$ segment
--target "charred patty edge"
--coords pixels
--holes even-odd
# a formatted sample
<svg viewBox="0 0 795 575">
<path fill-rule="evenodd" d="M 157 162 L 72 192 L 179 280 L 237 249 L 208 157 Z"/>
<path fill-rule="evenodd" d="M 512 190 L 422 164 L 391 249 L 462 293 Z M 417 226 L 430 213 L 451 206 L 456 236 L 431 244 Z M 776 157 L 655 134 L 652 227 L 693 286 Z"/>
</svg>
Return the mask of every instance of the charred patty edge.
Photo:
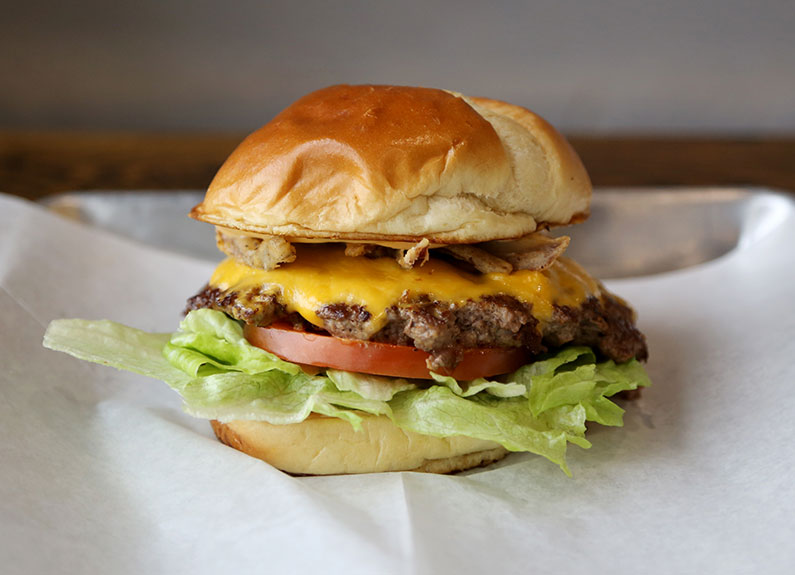
<svg viewBox="0 0 795 575">
<path fill-rule="evenodd" d="M 373 334 L 369 321 L 373 315 L 363 306 L 332 302 L 315 311 L 323 323 L 322 329 L 289 310 L 279 299 L 279 294 L 255 288 L 242 292 L 221 290 L 208 285 L 187 301 L 186 313 L 195 309 L 207 308 L 219 310 L 250 325 L 265 327 L 277 321 L 290 323 L 294 329 L 317 333 L 325 332 L 335 337 L 415 347 L 431 354 L 429 369 L 451 371 L 460 361 L 464 350 L 475 348 L 524 348 L 529 360 L 550 350 L 567 345 L 582 345 L 590 347 L 600 356 L 621 363 L 631 359 L 646 360 L 648 356 L 645 338 L 635 325 L 635 313 L 623 300 L 605 291 L 598 297 L 591 296 L 578 307 L 553 305 L 553 317 L 539 326 L 538 320 L 532 313 L 532 306 L 507 295 L 491 295 L 459 305 L 431 299 L 428 295 L 405 297 L 386 310 L 387 320 L 384 326 Z"/>
</svg>

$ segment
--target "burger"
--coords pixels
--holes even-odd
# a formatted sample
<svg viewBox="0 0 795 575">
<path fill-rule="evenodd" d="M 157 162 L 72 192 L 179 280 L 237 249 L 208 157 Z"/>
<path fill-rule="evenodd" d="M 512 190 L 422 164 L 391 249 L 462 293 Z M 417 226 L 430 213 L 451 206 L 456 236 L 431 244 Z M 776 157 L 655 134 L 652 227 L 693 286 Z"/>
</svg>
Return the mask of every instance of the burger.
<svg viewBox="0 0 795 575">
<path fill-rule="evenodd" d="M 44 345 L 79 357 L 163 379 L 182 395 L 186 412 L 208 419 L 221 442 L 293 474 L 333 474 L 412 470 L 446 473 L 488 464 L 512 452 L 533 452 L 558 464 L 568 474 L 564 453 L 569 442 L 587 448 L 586 424 L 621 425 L 623 410 L 609 397 L 634 394 L 650 383 L 641 364 L 648 352 L 631 307 L 563 254 L 570 238 L 548 233 L 554 228 L 581 222 L 588 217 L 591 187 L 585 168 L 564 138 L 539 116 L 517 105 L 428 88 L 342 85 L 319 90 L 295 102 L 240 144 L 219 170 L 202 201 L 189 216 L 215 226 L 218 247 L 226 256 L 201 290 L 188 300 L 185 317 L 175 334 L 149 334 L 108 321 L 56 320 L 48 330 Z"/>
</svg>

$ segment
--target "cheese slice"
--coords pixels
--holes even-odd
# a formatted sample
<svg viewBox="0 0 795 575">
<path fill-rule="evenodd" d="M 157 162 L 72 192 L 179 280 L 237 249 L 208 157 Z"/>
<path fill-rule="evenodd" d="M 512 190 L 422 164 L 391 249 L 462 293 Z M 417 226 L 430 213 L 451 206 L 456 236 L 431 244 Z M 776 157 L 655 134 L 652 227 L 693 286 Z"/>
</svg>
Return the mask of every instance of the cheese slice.
<svg viewBox="0 0 795 575">
<path fill-rule="evenodd" d="M 388 309 L 399 302 L 401 297 L 426 294 L 432 299 L 462 305 L 469 300 L 477 300 L 485 296 L 503 294 L 532 305 L 532 312 L 542 325 L 551 319 L 554 305 L 578 307 L 590 296 L 600 296 L 600 285 L 577 264 L 566 258 L 560 258 L 544 271 L 521 270 L 510 273 L 470 274 L 442 260 L 432 258 L 425 265 L 406 270 L 400 267 L 394 259 L 386 257 L 374 259 L 345 256 L 343 244 L 295 244 L 297 257 L 295 261 L 270 271 L 254 268 L 228 258 L 217 267 L 210 281 L 211 286 L 226 291 L 247 291 L 258 287 L 265 293 L 276 293 L 290 312 L 296 312 L 311 323 L 323 327 L 323 322 L 315 312 L 327 304 L 341 303 L 363 306 L 371 315 L 369 330 L 372 334 L 386 323 Z"/>
</svg>

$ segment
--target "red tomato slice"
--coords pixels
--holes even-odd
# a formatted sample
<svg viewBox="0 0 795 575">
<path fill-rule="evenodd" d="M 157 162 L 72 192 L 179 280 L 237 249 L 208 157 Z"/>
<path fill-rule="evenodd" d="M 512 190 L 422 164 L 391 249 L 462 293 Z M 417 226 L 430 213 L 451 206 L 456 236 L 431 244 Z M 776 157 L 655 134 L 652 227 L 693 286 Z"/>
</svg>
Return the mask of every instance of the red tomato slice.
<svg viewBox="0 0 795 575">
<path fill-rule="evenodd" d="M 272 353 L 285 360 L 296 363 L 385 376 L 431 379 L 426 363 L 429 353 L 412 347 L 365 341 L 340 339 L 330 336 L 296 331 L 287 326 L 275 324 L 265 328 L 245 325 L 245 336 L 250 343 Z M 445 374 L 462 381 L 483 377 L 488 377 L 513 371 L 527 363 L 527 355 L 522 349 L 479 348 L 465 350 L 463 359 L 453 371 Z"/>
</svg>

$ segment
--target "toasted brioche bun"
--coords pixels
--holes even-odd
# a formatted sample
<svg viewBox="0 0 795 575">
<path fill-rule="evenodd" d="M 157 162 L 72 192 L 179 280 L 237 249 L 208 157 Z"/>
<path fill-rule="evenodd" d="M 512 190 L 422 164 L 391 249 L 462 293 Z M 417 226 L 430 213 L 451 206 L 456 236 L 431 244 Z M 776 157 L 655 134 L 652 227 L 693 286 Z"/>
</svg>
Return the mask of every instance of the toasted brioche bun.
<svg viewBox="0 0 795 575">
<path fill-rule="evenodd" d="M 314 415 L 303 422 L 286 425 L 273 425 L 265 422 L 240 420 L 224 423 L 212 421 L 212 427 L 220 441 L 251 456 L 261 459 L 282 470 L 294 474 L 322 475 L 398 471 L 420 471 L 436 473 L 450 473 L 488 464 L 503 458 L 509 452 L 494 442 L 458 436 L 445 438 L 438 438 L 405 431 L 397 427 L 386 416 L 363 416 L 361 431 L 356 432 L 348 422 L 339 419 Z"/>
<path fill-rule="evenodd" d="M 247 137 L 226 161 L 210 185 L 204 201 L 190 212 L 193 218 L 249 234 L 284 236 L 290 239 L 390 242 L 414 242 L 426 238 L 435 243 L 470 243 L 520 237 L 535 231 L 539 225 L 563 225 L 587 218 L 591 191 L 589 177 L 575 152 L 556 130 L 529 110 L 498 101 L 464 96 L 436 89 L 381 86 L 340 86 L 325 88 L 299 99 L 259 130 Z"/>
</svg>

